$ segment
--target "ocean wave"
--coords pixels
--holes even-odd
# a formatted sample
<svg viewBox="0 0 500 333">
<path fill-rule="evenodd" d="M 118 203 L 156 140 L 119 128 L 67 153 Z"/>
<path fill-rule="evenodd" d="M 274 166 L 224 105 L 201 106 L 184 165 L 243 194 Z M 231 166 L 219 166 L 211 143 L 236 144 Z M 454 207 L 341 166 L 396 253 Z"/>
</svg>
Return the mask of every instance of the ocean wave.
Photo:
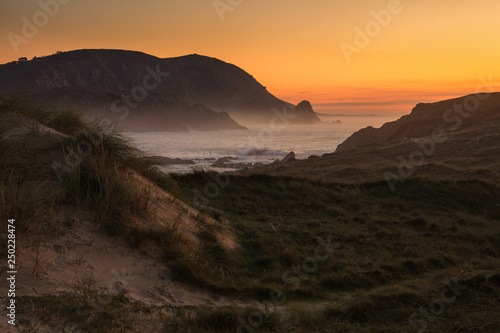
<svg viewBox="0 0 500 333">
<path fill-rule="evenodd" d="M 239 156 L 249 156 L 247 157 L 256 156 L 271 156 L 271 157 L 284 155 L 284 154 L 288 153 L 287 151 L 268 149 L 270 148 L 263 148 L 251 147 L 253 148 L 249 148 L 236 151 L 236 155 Z"/>
<path fill-rule="evenodd" d="M 253 147 L 251 148 L 245 149 L 237 151 L 237 155 L 242 156 L 256 156 L 269 155 L 267 154 L 271 151 L 267 148 L 257 148 Z"/>
</svg>

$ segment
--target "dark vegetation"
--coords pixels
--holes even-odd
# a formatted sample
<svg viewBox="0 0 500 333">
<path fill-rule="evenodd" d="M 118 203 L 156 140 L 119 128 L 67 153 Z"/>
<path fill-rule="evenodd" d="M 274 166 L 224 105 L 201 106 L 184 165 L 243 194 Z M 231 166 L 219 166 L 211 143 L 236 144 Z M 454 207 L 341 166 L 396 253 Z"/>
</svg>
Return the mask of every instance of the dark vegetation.
<svg viewBox="0 0 500 333">
<path fill-rule="evenodd" d="M 202 191 L 213 179 L 208 172 L 167 176 L 160 173 L 124 137 L 93 124 L 86 124 L 76 113 L 29 105 L 22 101 L 2 100 L 0 104 L 1 129 L 0 152 L 0 215 L 3 221 L 13 216 L 19 219 L 20 238 L 34 234 L 53 234 L 63 228 L 55 217 L 57 209 L 67 206 L 82 207 L 94 213 L 96 222 L 110 235 L 121 236 L 135 234 L 130 244 L 139 248 L 144 241 L 157 243 L 175 279 L 214 290 L 230 297 L 238 296 L 268 305 L 257 308 L 207 308 L 181 307 L 160 309 L 134 303 L 122 296 L 113 296 L 111 301 L 101 302 L 103 295 L 92 293 L 80 295 L 55 295 L 20 298 L 20 311 L 32 311 L 48 322 L 70 323 L 85 332 L 120 332 L 136 329 L 144 315 L 154 313 L 165 332 L 235 332 L 242 320 L 248 323 L 249 314 L 263 314 L 254 332 L 415 332 L 424 327 L 426 332 L 500 332 L 500 185 L 473 179 L 459 181 L 417 178 L 409 179 L 393 193 L 385 182 L 350 184 L 325 183 L 304 178 L 264 175 L 231 175 L 229 185 L 200 210 L 216 220 L 229 220 L 241 247 L 233 251 L 224 250 L 214 237 L 216 227 L 202 221 L 201 248 L 189 256 L 179 253 L 175 230 L 134 229 L 129 218 L 152 216 L 149 187 L 131 186 L 132 178 L 127 175 L 134 171 L 154 182 L 187 203 L 192 204 L 194 190 Z M 80 163 L 63 174 L 61 183 L 49 162 L 42 158 L 49 151 L 58 151 L 62 157 L 63 146 L 83 153 Z M 420 315 L 410 323 L 411 315 L 440 297 L 445 284 L 456 279 L 462 287 L 460 294 L 438 314 Z M 321 242 L 332 243 L 331 253 L 322 260 L 310 261 Z M 30 122 L 31 132 L 20 139 L 12 131 L 21 122 Z M 67 135 L 61 138 L 44 132 L 40 123 Z M 92 319 L 79 315 L 82 308 L 92 311 Z M 91 143 L 86 150 L 80 146 L 83 142 Z M 48 136 L 39 144 L 40 135 Z"/>
<path fill-rule="evenodd" d="M 34 105 L 23 101 L 9 99 L 5 99 L 0 102 L 0 112 L 2 128 L 0 144 L 1 156 L 1 217 L 16 216 L 23 224 L 38 221 L 37 225 L 48 225 L 39 219 L 45 216 L 47 221 L 51 219 L 50 212 L 58 205 L 76 205 L 95 210 L 98 222 L 111 234 L 119 232 L 110 225 L 117 219 L 126 220 L 129 215 L 147 214 L 148 202 L 147 189 L 127 187 L 127 172 L 134 171 L 153 178 L 157 172 L 152 165 L 148 164 L 142 153 L 129 144 L 127 139 L 115 132 L 109 131 L 96 123 L 86 124 L 76 112 Z M 47 126 L 62 134 L 53 134 L 40 126 Z M 29 229 L 27 224 L 21 231 Z M 27 125 L 31 133 L 26 133 Z M 47 158 L 49 154 L 53 159 Z"/>
<path fill-rule="evenodd" d="M 494 320 L 492 315 L 499 312 L 498 284 L 500 244 L 500 187 L 474 180 L 453 182 L 422 179 L 411 179 L 394 194 L 385 182 L 351 185 L 324 183 L 297 178 L 256 175 L 250 177 L 231 176 L 230 185 L 208 203 L 234 224 L 243 249 L 244 265 L 238 262 L 229 265 L 242 283 L 238 283 L 239 290 L 263 301 L 269 300 L 273 290 L 280 290 L 286 298 L 286 302 L 276 302 L 276 306 L 287 305 L 298 314 L 290 316 L 294 327 L 309 328 L 313 331 L 327 331 L 335 326 L 335 331 L 398 331 L 410 327 L 408 319 L 414 311 L 438 298 L 447 281 L 457 278 L 473 285 L 460 300 L 453 304 L 436 324 L 429 322 L 429 331 L 442 331 L 463 325 L 462 329 L 478 328 L 480 323 L 485 331 L 498 329 L 500 322 Z M 207 173 L 199 172 L 191 175 L 173 176 L 179 188 L 184 189 L 182 196 L 187 201 L 192 200 L 193 189 L 201 190 L 212 178 Z M 305 260 L 313 256 L 318 245 L 318 236 L 338 245 L 331 256 L 315 265 Z M 457 314 L 466 315 L 468 310 L 477 306 L 482 309 L 483 321 L 476 322 L 470 319 L 472 313 L 461 319 Z M 316 304 L 325 311 L 313 311 Z M 293 272 L 283 280 L 283 274 L 288 271 Z"/>
</svg>

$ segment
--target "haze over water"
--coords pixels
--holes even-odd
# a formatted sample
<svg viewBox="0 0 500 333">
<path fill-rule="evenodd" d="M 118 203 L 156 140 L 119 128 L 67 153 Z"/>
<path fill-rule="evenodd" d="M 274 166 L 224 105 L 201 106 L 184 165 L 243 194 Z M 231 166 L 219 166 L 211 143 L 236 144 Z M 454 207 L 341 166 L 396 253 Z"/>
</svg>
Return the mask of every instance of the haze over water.
<svg viewBox="0 0 500 333">
<path fill-rule="evenodd" d="M 205 132 L 194 131 L 188 132 L 160 132 L 126 133 L 138 147 L 151 155 L 192 160 L 197 164 L 193 165 L 173 165 L 162 167 L 165 172 L 191 172 L 194 168 L 209 168 L 214 159 L 230 156 L 239 158 L 234 163 L 247 163 L 252 162 L 271 163 L 276 160 L 284 158 L 289 152 L 293 151 L 298 159 L 305 159 L 312 155 L 321 155 L 334 152 L 337 146 L 357 130 L 368 126 L 379 127 L 385 123 L 398 119 L 398 116 L 321 116 L 322 124 L 315 125 L 287 126 L 280 131 L 270 131 L 269 126 L 249 127 L 249 131 L 227 131 Z M 340 119 L 341 123 L 330 123 Z"/>
</svg>

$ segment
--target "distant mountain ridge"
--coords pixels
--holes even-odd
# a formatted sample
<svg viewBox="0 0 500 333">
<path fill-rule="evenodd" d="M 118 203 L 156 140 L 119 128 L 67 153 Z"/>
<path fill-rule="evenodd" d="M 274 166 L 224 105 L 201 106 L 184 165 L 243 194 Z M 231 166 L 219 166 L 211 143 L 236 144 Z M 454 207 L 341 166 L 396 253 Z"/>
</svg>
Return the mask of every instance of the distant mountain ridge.
<svg viewBox="0 0 500 333">
<path fill-rule="evenodd" d="M 230 115 L 245 115 L 260 121 L 269 121 L 274 115 L 273 110 L 293 112 L 287 103 L 275 97 L 249 74 L 240 68 L 217 59 L 194 54 L 180 57 L 161 59 L 141 52 L 118 50 L 77 50 L 31 60 L 0 65 L 0 94 L 23 96 L 61 105 L 76 106 L 87 113 L 96 112 L 100 113 L 112 111 L 121 119 L 121 123 L 132 130 L 181 130 L 240 129 L 244 128 L 233 120 Z M 297 121 L 312 123 L 319 121 L 312 109 L 301 111 Z"/>
</svg>

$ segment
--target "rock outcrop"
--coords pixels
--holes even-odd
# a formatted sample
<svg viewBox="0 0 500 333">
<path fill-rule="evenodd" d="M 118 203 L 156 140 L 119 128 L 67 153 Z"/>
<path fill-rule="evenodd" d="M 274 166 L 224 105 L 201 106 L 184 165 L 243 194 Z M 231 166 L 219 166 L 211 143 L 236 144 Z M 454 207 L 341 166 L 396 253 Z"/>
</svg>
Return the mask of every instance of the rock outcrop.
<svg viewBox="0 0 500 333">
<path fill-rule="evenodd" d="M 284 163 L 291 162 L 296 160 L 296 157 L 294 152 L 291 152 L 287 154 L 280 162 Z"/>
<path fill-rule="evenodd" d="M 194 165 L 195 163 L 194 161 L 190 160 L 186 160 L 178 158 L 171 158 L 160 156 L 152 156 L 147 158 L 152 163 L 158 165 L 164 165 L 162 166 L 169 165 Z"/>
<path fill-rule="evenodd" d="M 320 123 L 321 121 L 317 116 L 314 111 L 310 102 L 308 101 L 301 101 L 295 108 L 293 112 L 293 114 L 296 116 L 292 119 L 292 123 L 297 124 L 311 124 Z"/>
</svg>

